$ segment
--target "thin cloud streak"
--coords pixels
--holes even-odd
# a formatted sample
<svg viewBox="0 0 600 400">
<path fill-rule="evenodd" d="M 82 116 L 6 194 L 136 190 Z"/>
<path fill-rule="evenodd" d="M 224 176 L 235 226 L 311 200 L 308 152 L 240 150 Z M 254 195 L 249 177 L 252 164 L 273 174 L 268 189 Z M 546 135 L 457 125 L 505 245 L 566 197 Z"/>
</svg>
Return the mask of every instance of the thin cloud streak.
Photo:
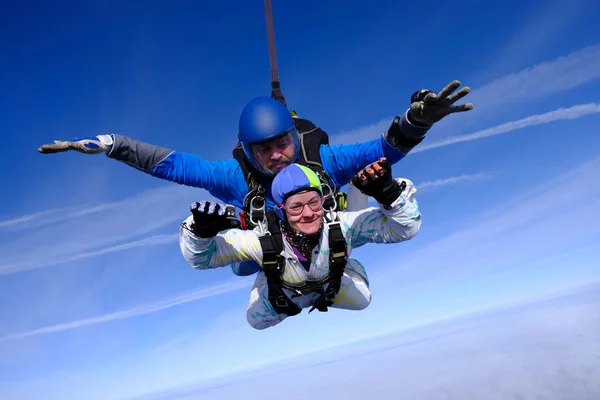
<svg viewBox="0 0 600 400">
<path fill-rule="evenodd" d="M 161 235 L 154 235 L 146 238 L 109 247 L 94 251 L 86 252 L 60 258 L 50 259 L 36 264 L 28 263 L 6 265 L 0 266 L 0 276 L 13 273 L 57 265 L 64 263 L 95 257 L 111 253 L 128 250 L 139 247 L 151 245 L 158 245 L 169 244 L 178 242 L 178 234 Z"/>
<path fill-rule="evenodd" d="M 54 224 L 92 214 L 103 212 L 110 210 L 111 212 L 131 208 L 137 205 L 161 201 L 161 200 L 177 193 L 174 192 L 182 190 L 180 186 L 170 185 L 166 185 L 157 188 L 148 190 L 131 197 L 118 201 L 88 206 L 78 206 L 50 209 L 17 217 L 0 222 L 0 228 L 12 227 L 27 222 L 22 229 L 31 229 L 50 224 Z"/>
<path fill-rule="evenodd" d="M 587 47 L 550 61 L 540 63 L 516 73 L 510 74 L 497 79 L 471 92 L 468 97 L 470 102 L 474 103 L 477 110 L 482 110 L 512 102 L 533 99 L 543 97 L 570 89 L 600 78 L 600 45 Z"/>
<path fill-rule="evenodd" d="M 132 308 L 85 319 L 53 325 L 21 333 L 12 334 L 0 337 L 0 343 L 6 341 L 26 338 L 91 326 L 113 321 L 132 318 L 153 313 L 187 303 L 236 291 L 242 289 L 249 289 L 255 277 L 249 278 L 239 278 L 217 285 L 210 287 L 205 287 L 194 291 L 176 295 L 172 297 L 159 301 L 142 305 Z"/>
<path fill-rule="evenodd" d="M 474 104 L 475 108 L 462 116 L 458 115 L 452 116 L 437 123 L 434 129 L 439 130 L 446 130 L 447 126 L 462 121 L 472 122 L 476 117 L 495 110 L 500 106 L 510 103 L 529 101 L 568 90 L 600 78 L 600 49 L 600 45 L 593 45 L 549 61 L 540 63 L 517 72 L 503 76 L 491 82 L 473 90 L 464 100 Z M 377 137 L 389 127 L 393 117 L 388 117 L 372 124 L 348 131 L 343 131 L 330 137 L 330 142 L 334 144 L 353 143 Z"/>
<path fill-rule="evenodd" d="M 508 41 L 498 49 L 489 66 L 476 75 L 478 81 L 487 81 L 491 78 L 512 69 L 513 66 L 524 65 L 542 54 L 573 25 L 577 23 L 582 14 L 588 13 L 593 0 L 574 0 L 569 3 L 569 7 L 564 7 L 564 0 L 550 0 L 542 3 L 530 11 L 529 17 L 523 18 Z M 587 53 L 593 52 L 594 47 L 581 50 L 571 54 L 571 59 L 580 57 L 582 52 Z"/>
<path fill-rule="evenodd" d="M 511 132 L 524 128 L 541 125 L 561 120 L 571 120 L 580 118 L 588 115 L 600 113 L 600 104 L 596 103 L 587 103 L 566 108 L 562 108 L 542 114 L 533 115 L 522 119 L 505 123 L 469 134 L 452 137 L 427 144 L 423 144 L 411 151 L 411 153 L 416 153 L 458 143 L 471 141 Z"/>
<path fill-rule="evenodd" d="M 468 174 L 439 179 L 431 181 L 426 181 L 415 185 L 418 191 L 425 191 L 425 192 L 441 188 L 442 187 L 454 184 L 461 182 L 470 182 L 491 179 L 494 177 L 491 174 L 480 172 L 473 174 Z M 376 200 L 370 197 L 368 197 L 368 206 L 373 207 L 378 207 Z M 361 196 L 367 197 L 361 193 L 359 192 Z"/>
<path fill-rule="evenodd" d="M 0 221 L 0 228 L 4 228 L 24 223 L 25 222 L 34 221 L 44 217 L 51 214 L 56 213 L 65 212 L 71 209 L 61 209 L 47 210 L 36 213 L 25 215 L 4 221 Z"/>
<path fill-rule="evenodd" d="M 468 174 L 430 181 L 423 182 L 416 187 L 420 190 L 430 190 L 445 186 L 454 184 L 459 182 L 484 180 L 491 179 L 492 175 L 485 173 L 481 172 L 481 173 L 472 174 Z"/>
<path fill-rule="evenodd" d="M 401 270 L 405 288 L 409 283 L 418 285 L 436 281 L 426 279 L 434 274 L 438 282 L 459 277 L 457 273 L 462 273 L 468 269 L 472 280 L 473 272 L 483 273 L 486 268 L 492 271 L 496 268 L 494 254 L 502 247 L 502 263 L 508 265 L 515 264 L 535 253 L 544 254 L 557 250 L 557 246 L 579 245 L 596 237 L 600 233 L 600 229 L 595 222 L 599 214 L 599 187 L 590 184 L 600 168 L 600 156 L 523 193 L 514 193 L 492 210 L 476 218 L 480 222 L 427 244 L 408 256 L 405 262 L 397 268 L 391 268 L 372 280 L 379 279 L 390 280 L 389 275 Z M 561 234 L 557 234 L 556 217 L 563 223 Z M 531 241 L 526 245 L 522 245 L 524 237 L 535 237 L 536 241 Z M 564 228 L 570 223 L 577 228 Z M 386 264 L 388 259 L 379 261 Z"/>
<path fill-rule="evenodd" d="M 201 198 L 212 199 L 211 195 L 205 191 L 197 188 L 170 184 L 135 195 L 116 202 L 100 204 L 89 207 L 78 207 L 44 211 L 23 216 L 4 222 L 7 228 L 21 222 L 24 230 L 22 234 L 7 236 L 0 247 L 0 275 L 15 273 L 52 266 L 83 258 L 87 258 L 140 246 L 146 244 L 161 244 L 170 243 L 174 240 L 172 235 L 162 235 L 153 231 L 166 226 L 177 227 L 189 211 L 189 205 L 193 199 Z M 36 243 L 37 252 L 30 252 L 31 243 Z"/>
</svg>

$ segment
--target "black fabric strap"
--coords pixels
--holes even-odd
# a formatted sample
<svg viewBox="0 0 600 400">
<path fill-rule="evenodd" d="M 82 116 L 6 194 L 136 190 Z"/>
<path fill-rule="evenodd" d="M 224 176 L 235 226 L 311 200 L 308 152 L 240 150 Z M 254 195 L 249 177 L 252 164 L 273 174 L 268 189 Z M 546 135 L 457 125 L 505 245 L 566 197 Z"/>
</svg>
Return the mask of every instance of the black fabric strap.
<svg viewBox="0 0 600 400">
<path fill-rule="evenodd" d="M 341 281 L 347 262 L 347 244 L 342 232 L 341 227 L 339 222 L 329 223 L 329 248 L 330 252 L 329 263 L 329 276 L 327 289 L 324 292 L 315 302 L 309 313 L 316 309 L 322 312 L 328 312 L 328 307 L 332 304 L 335 297 L 338 293 L 341 287 Z"/>
<path fill-rule="evenodd" d="M 280 255 L 283 249 L 283 240 L 281 231 L 278 223 L 272 219 L 269 222 L 269 230 L 270 234 L 260 237 L 259 239 L 263 253 L 263 270 L 267 279 L 268 293 L 268 298 L 275 311 L 279 314 L 283 313 L 289 316 L 297 315 L 301 312 L 301 308 L 291 301 L 283 290 L 283 286 L 281 280 L 281 275 L 285 267 L 285 258 Z"/>
</svg>

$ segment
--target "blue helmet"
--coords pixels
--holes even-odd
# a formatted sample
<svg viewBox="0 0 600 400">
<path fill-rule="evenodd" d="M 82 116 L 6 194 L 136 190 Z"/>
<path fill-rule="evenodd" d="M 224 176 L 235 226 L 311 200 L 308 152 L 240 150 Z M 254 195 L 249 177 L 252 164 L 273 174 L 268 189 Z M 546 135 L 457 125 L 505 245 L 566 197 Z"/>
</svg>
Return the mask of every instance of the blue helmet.
<svg viewBox="0 0 600 400">
<path fill-rule="evenodd" d="M 246 156 L 253 166 L 262 173 L 268 176 L 276 175 L 262 166 L 254 159 L 254 155 L 252 149 L 253 144 L 276 138 L 289 133 L 295 149 L 294 159 L 290 161 L 293 162 L 298 158 L 300 148 L 299 143 L 299 135 L 290 112 L 282 103 L 275 99 L 266 97 L 258 97 L 249 102 L 244 108 L 239 119 L 239 130 L 238 137 Z"/>
</svg>

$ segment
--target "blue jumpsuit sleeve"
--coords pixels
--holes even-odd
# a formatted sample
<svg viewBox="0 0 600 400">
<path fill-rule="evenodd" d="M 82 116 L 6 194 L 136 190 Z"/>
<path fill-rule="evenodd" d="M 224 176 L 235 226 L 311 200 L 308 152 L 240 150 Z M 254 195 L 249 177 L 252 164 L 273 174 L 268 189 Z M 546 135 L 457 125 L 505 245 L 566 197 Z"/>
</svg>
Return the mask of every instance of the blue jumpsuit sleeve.
<svg viewBox="0 0 600 400">
<path fill-rule="evenodd" d="M 149 172 L 152 176 L 172 181 L 188 186 L 203 188 L 219 200 L 242 208 L 243 200 L 248 190 L 247 184 L 243 177 L 243 173 L 237 161 L 233 159 L 214 161 L 208 161 L 196 155 L 180 152 L 174 152 L 150 169 Z"/>
<path fill-rule="evenodd" d="M 107 156 L 123 162 L 152 176 L 185 185 L 204 189 L 221 201 L 240 207 L 247 192 L 248 187 L 238 162 L 234 159 L 214 161 L 208 161 L 196 155 L 175 151 L 159 146 L 133 140 L 125 136 L 113 135 L 114 144 Z"/>
<path fill-rule="evenodd" d="M 331 178 L 335 182 L 336 186 L 341 187 L 349 183 L 352 178 L 361 170 L 371 163 L 385 156 L 393 165 L 406 156 L 397 149 L 393 147 L 382 136 L 378 139 L 361 143 L 336 145 L 321 145 L 320 152 L 321 159 L 324 170 Z"/>
<path fill-rule="evenodd" d="M 378 139 L 361 143 L 337 145 L 321 145 L 320 151 L 321 161 L 324 169 L 338 187 L 344 186 L 361 170 L 371 163 L 376 161 L 385 156 L 391 164 L 395 164 L 404 158 L 409 151 L 414 147 L 416 139 L 422 139 L 431 126 L 422 127 L 412 124 L 409 120 L 409 110 L 402 115 L 400 122 L 399 137 L 389 137 L 388 132 L 384 132 Z"/>
</svg>

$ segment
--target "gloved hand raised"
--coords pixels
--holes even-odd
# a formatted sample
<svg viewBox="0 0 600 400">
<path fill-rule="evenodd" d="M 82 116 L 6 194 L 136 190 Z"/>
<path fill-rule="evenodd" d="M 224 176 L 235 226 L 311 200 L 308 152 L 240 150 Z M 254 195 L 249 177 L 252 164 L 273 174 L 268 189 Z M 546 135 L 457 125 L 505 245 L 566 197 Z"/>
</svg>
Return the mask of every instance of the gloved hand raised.
<svg viewBox="0 0 600 400">
<path fill-rule="evenodd" d="M 56 140 L 51 144 L 45 144 L 38 148 L 38 151 L 43 154 L 47 154 L 63 152 L 73 150 L 86 154 L 97 154 L 109 151 L 113 143 L 111 135 L 99 135 L 95 137 L 77 138 L 72 141 L 62 141 Z"/>
<path fill-rule="evenodd" d="M 208 238 L 216 236 L 220 232 L 224 230 L 241 227 L 241 222 L 236 218 L 235 207 L 230 205 L 225 205 L 215 202 L 204 201 L 200 202 L 195 202 L 191 205 L 190 210 L 193 216 L 193 222 L 190 228 L 195 235 L 202 238 Z"/>
<path fill-rule="evenodd" d="M 452 95 L 452 92 L 460 86 L 460 81 L 454 80 L 437 94 L 427 89 L 423 89 L 416 92 L 412 95 L 410 109 L 409 120 L 425 126 L 431 125 L 437 122 L 452 113 L 468 111 L 473 109 L 473 103 L 468 103 L 460 105 L 452 105 L 457 101 L 467 95 L 470 91 L 470 87 L 464 87 Z"/>
<path fill-rule="evenodd" d="M 391 166 L 385 157 L 379 160 L 370 164 L 356 175 L 350 182 L 364 194 L 372 197 L 379 203 L 389 207 L 400 195 L 406 184 L 404 181 L 401 186 L 393 177 Z"/>
</svg>

